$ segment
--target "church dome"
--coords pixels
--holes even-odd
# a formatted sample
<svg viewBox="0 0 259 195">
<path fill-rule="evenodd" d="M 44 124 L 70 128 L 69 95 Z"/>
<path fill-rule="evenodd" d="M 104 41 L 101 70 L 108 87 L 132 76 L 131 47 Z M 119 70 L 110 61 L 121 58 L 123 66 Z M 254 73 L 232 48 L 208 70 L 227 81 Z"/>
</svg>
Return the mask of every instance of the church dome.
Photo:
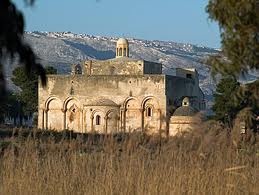
<svg viewBox="0 0 259 195">
<path fill-rule="evenodd" d="M 123 38 L 119 38 L 117 42 L 117 46 L 120 45 L 128 45 L 129 44 L 127 39 Z"/>
<path fill-rule="evenodd" d="M 190 106 L 182 106 L 178 108 L 177 108 L 173 114 L 173 116 L 194 116 L 198 111 L 194 108 Z"/>
<path fill-rule="evenodd" d="M 121 39 L 118 39 L 116 47 L 116 58 L 125 57 L 129 57 L 129 45 L 128 40 L 124 38 L 119 38 Z"/>
<path fill-rule="evenodd" d="M 190 105 L 190 101 L 189 97 L 185 97 L 182 102 L 182 106 L 176 109 L 174 113 L 173 112 L 173 116 L 193 116 L 199 111 L 197 110 Z"/>
</svg>

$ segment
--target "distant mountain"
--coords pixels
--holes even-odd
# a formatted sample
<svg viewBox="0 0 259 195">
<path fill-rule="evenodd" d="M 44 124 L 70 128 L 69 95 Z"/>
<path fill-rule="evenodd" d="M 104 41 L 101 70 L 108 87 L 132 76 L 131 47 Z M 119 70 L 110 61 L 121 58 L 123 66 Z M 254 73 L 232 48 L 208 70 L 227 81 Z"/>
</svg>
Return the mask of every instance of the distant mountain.
<svg viewBox="0 0 259 195">
<path fill-rule="evenodd" d="M 118 37 L 110 37 L 94 36 L 83 34 L 76 34 L 69 32 L 40 32 L 37 31 L 33 32 L 27 32 L 25 35 L 25 39 L 32 47 L 44 66 L 52 66 L 56 68 L 60 74 L 66 74 L 71 71 L 70 67 L 72 63 L 79 63 L 83 60 L 90 59 L 98 59 L 103 60 L 113 58 L 115 57 L 115 45 Z M 200 82 L 200 86 L 205 94 L 210 105 L 212 93 L 215 88 L 215 85 L 210 75 L 210 68 L 206 65 L 202 64 L 201 62 L 210 55 L 218 53 L 218 50 L 211 48 L 189 44 L 161 41 L 156 40 L 152 41 L 138 39 L 128 38 L 130 45 L 130 57 L 140 59 L 156 62 L 159 62 L 163 64 L 163 72 L 169 74 L 175 74 L 175 68 L 180 67 L 196 68 L 199 74 Z M 13 84 L 10 81 L 11 74 L 15 66 L 6 68 L 6 73 L 8 76 L 8 84 L 9 88 L 14 88 Z"/>
</svg>

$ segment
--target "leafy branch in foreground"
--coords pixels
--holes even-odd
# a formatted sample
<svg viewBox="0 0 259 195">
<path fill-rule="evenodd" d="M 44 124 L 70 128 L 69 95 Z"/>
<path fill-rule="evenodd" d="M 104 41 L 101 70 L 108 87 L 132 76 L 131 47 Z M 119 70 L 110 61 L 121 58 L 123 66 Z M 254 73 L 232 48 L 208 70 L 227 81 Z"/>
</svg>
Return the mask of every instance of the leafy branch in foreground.
<svg viewBox="0 0 259 195">
<path fill-rule="evenodd" d="M 241 73 L 250 70 L 259 70 L 259 1 L 257 0 L 238 1 L 228 0 L 210 0 L 207 7 L 207 11 L 211 20 L 218 22 L 221 31 L 221 35 L 222 51 L 223 56 L 217 56 L 212 58 L 211 61 L 215 71 L 221 73 L 233 74 L 237 76 Z M 224 60 L 225 57 L 228 60 Z"/>
<path fill-rule="evenodd" d="M 11 0 L 1 0 L 0 3 L 0 98 L 4 96 L 5 90 L 5 83 L 3 69 L 3 64 L 5 59 L 9 59 L 13 60 L 14 58 L 18 58 L 20 64 L 24 66 L 27 74 L 25 75 L 27 76 L 32 73 L 37 73 L 35 74 L 40 75 L 43 85 L 46 85 L 46 80 L 45 71 L 39 62 L 32 49 L 28 44 L 24 42 L 23 36 L 24 32 L 24 19 L 22 13 L 16 9 L 15 5 L 13 4 Z M 25 2 L 30 5 L 33 5 L 34 0 L 26 0 Z"/>
<path fill-rule="evenodd" d="M 238 78 L 241 74 L 245 75 L 249 71 L 259 71 L 259 1 L 257 0 L 238 1 L 228 0 L 209 0 L 206 10 L 208 13 L 211 20 L 218 22 L 220 28 L 222 49 L 221 53 L 216 56 L 211 56 L 207 62 L 208 64 L 212 65 L 212 72 L 214 76 L 218 73 L 224 77 L 233 77 Z M 258 108 L 259 96 L 258 90 L 259 86 L 257 81 L 241 87 L 236 91 L 234 91 L 230 94 L 229 98 L 233 97 L 236 105 L 235 109 L 239 110 L 240 105 L 237 105 L 241 102 L 247 107 L 241 106 L 245 111 L 250 110 L 250 111 L 245 113 L 250 113 L 250 120 L 253 115 L 259 115 L 255 108 Z M 222 102 L 222 111 L 226 115 L 230 114 L 224 109 L 224 102 Z M 247 120 L 248 124 L 249 120 Z"/>
</svg>

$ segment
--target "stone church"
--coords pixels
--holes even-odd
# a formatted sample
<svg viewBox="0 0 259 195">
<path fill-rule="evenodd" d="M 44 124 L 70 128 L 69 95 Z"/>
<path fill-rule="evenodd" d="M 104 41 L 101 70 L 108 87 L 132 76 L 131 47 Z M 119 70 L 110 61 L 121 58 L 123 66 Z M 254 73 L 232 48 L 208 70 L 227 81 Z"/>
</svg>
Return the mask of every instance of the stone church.
<svg viewBox="0 0 259 195">
<path fill-rule="evenodd" d="M 177 124 L 175 120 L 169 120 L 174 117 L 174 113 L 183 117 L 189 117 L 201 110 L 205 109 L 205 104 L 204 95 L 199 86 L 198 74 L 195 69 L 182 69 L 178 68 L 175 75 L 167 75 L 162 73 L 162 64 L 147 61 L 138 59 L 133 59 L 129 57 L 129 42 L 125 39 L 121 38 L 117 41 L 116 52 L 116 58 L 107 60 L 89 60 L 76 65 L 72 65 L 72 70 L 70 75 L 47 75 L 48 82 L 46 87 L 39 86 L 38 127 L 42 129 L 51 129 L 59 131 L 66 129 L 72 130 L 83 133 L 88 132 L 109 133 L 142 131 L 150 134 L 159 133 L 167 135 L 174 135 L 181 124 Z M 180 123 L 187 123 L 181 118 Z"/>
</svg>

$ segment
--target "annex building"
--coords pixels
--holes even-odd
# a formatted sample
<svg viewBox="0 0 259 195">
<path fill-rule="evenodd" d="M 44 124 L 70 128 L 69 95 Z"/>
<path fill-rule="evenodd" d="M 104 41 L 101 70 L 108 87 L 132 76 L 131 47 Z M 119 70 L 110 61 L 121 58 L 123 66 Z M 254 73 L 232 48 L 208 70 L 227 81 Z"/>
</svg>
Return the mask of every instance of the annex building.
<svg viewBox="0 0 259 195">
<path fill-rule="evenodd" d="M 162 64 L 136 59 L 129 58 L 129 42 L 122 38 L 117 41 L 116 52 L 116 58 L 102 61 L 98 60 L 93 60 L 85 61 L 80 64 L 72 65 L 72 70 L 70 75 L 48 75 L 48 84 L 43 88 L 39 83 L 38 127 L 44 129 L 62 130 L 67 129 L 83 133 L 87 132 L 108 133 L 141 131 L 152 134 L 155 133 L 162 133 L 168 135 L 172 135 L 181 130 L 181 125 L 186 125 L 186 121 L 184 117 L 190 117 L 199 111 L 205 109 L 204 95 L 199 86 L 199 82 L 198 75 L 195 69 L 176 69 L 176 76 L 162 74 Z M 174 121 L 170 119 L 174 117 Z"/>
</svg>

